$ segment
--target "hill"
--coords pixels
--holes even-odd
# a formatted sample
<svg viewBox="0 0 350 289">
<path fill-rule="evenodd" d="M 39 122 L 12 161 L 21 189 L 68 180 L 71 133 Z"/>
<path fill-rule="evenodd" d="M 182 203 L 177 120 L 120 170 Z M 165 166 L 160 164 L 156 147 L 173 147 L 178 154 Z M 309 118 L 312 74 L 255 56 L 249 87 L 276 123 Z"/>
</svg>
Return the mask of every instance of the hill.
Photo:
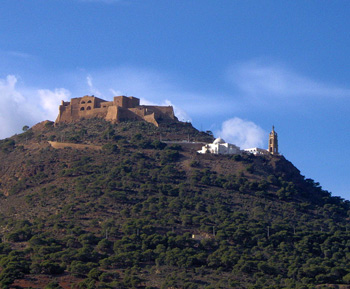
<svg viewBox="0 0 350 289">
<path fill-rule="evenodd" d="M 197 155 L 196 151 L 202 142 L 213 141 L 213 136 L 198 131 L 188 123 L 162 123 L 157 127 L 149 123 L 136 121 L 113 124 L 100 119 L 90 119 L 55 127 L 52 122 L 43 122 L 19 135 L 0 141 L 0 234 L 2 238 L 0 245 L 0 288 L 306 288 L 325 287 L 328 283 L 343 287 L 350 283 L 349 252 L 350 236 L 348 220 L 349 202 L 324 191 L 318 183 L 301 175 L 298 169 L 282 156 L 225 155 Z M 65 143 L 55 148 L 49 142 Z"/>
</svg>

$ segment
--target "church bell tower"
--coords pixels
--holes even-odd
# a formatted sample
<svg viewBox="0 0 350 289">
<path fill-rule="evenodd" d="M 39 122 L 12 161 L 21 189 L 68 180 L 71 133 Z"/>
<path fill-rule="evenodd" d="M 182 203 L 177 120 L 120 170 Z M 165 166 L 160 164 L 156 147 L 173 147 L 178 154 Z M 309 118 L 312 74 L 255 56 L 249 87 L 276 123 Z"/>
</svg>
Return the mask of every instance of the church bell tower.
<svg viewBox="0 0 350 289">
<path fill-rule="evenodd" d="M 269 153 L 274 154 L 278 154 L 278 141 L 277 134 L 274 130 L 274 126 L 273 125 L 272 130 L 269 135 L 269 140 L 268 149 Z"/>
</svg>

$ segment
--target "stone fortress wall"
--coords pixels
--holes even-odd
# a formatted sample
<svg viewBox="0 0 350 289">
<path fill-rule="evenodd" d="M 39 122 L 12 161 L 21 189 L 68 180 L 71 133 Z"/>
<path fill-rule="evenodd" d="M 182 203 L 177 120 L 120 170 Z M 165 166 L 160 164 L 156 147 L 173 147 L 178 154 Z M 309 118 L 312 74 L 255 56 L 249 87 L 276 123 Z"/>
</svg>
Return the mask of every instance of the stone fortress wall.
<svg viewBox="0 0 350 289">
<path fill-rule="evenodd" d="M 70 123 L 78 121 L 82 119 L 95 118 L 104 118 L 105 120 L 117 123 L 117 122 L 131 120 L 143 120 L 152 123 L 158 127 L 160 120 L 173 121 L 177 121 L 172 106 L 160 106 L 140 105 L 140 100 L 135 97 L 118 96 L 114 97 L 113 101 L 106 101 L 97 97 L 87 95 L 79 98 L 72 98 L 70 102 L 62 102 L 59 108 L 59 114 L 54 124 L 65 123 Z"/>
</svg>

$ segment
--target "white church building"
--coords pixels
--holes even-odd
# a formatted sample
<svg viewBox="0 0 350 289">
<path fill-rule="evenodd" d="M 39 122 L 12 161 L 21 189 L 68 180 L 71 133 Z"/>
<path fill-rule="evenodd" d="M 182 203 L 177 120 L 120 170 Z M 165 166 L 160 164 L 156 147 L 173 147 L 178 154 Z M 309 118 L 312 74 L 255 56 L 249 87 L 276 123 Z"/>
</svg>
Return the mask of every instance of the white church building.
<svg viewBox="0 0 350 289">
<path fill-rule="evenodd" d="M 241 152 L 240 148 L 235 145 L 227 143 L 221 138 L 220 137 L 216 139 L 215 139 L 213 143 L 204 145 L 200 151 L 196 151 L 199 153 L 203 154 L 207 153 L 216 154 L 241 154 Z"/>
<path fill-rule="evenodd" d="M 275 131 L 273 126 L 271 131 L 269 137 L 268 149 L 254 148 L 244 149 L 242 152 L 239 147 L 233 144 L 226 143 L 223 139 L 219 137 L 220 138 L 215 139 L 213 143 L 204 145 L 201 150 L 196 152 L 203 154 L 209 153 L 214 154 L 235 154 L 248 153 L 256 155 L 256 156 L 261 155 L 267 155 L 272 154 L 279 155 L 278 148 L 278 137 Z"/>
</svg>

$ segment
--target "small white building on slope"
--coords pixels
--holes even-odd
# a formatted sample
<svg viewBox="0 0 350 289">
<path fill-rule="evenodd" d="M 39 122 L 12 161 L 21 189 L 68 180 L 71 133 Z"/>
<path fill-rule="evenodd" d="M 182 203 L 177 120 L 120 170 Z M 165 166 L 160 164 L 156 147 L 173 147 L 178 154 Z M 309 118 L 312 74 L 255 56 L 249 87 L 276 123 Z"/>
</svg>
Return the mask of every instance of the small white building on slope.
<svg viewBox="0 0 350 289">
<path fill-rule="evenodd" d="M 269 154 L 268 150 L 259 148 L 255 147 L 257 148 L 254 148 L 244 149 L 244 152 L 250 153 L 254 155 L 267 155 Z"/>
<path fill-rule="evenodd" d="M 221 138 L 216 138 L 213 143 L 204 145 L 200 151 L 196 151 L 199 153 L 203 154 L 207 153 L 216 154 L 241 154 L 241 152 L 240 148 L 235 145 L 227 143 Z"/>
<path fill-rule="evenodd" d="M 214 154 L 229 154 L 233 155 L 234 154 L 249 153 L 257 156 L 262 155 L 268 155 L 270 154 L 279 155 L 278 148 L 278 143 L 277 134 L 275 131 L 273 126 L 271 132 L 269 136 L 269 142 L 268 149 L 254 148 L 244 149 L 242 152 L 239 147 L 235 145 L 227 143 L 221 138 L 215 139 L 213 143 L 204 145 L 201 150 L 196 152 L 203 154 L 209 153 Z"/>
</svg>

